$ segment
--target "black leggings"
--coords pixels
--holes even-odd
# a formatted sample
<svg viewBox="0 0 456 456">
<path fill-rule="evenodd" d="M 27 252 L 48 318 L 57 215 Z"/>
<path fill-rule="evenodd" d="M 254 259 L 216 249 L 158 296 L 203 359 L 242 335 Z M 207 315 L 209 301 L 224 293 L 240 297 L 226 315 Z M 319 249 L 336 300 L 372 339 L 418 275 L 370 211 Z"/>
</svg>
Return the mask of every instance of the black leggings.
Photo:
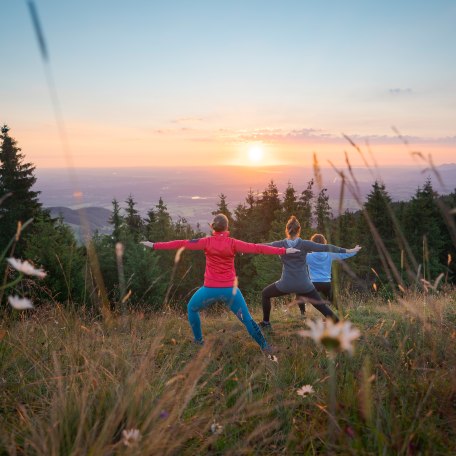
<svg viewBox="0 0 456 456">
<path fill-rule="evenodd" d="M 330 317 L 333 321 L 337 322 L 339 319 L 325 303 L 315 288 L 307 293 L 301 293 L 297 294 L 297 299 L 304 299 L 309 302 L 326 317 Z M 287 295 L 288 293 L 280 291 L 274 283 L 263 289 L 262 294 L 263 321 L 269 322 L 271 309 L 271 298 Z M 299 301 L 299 306 L 303 314 L 305 311 L 305 304 Z"/>
<path fill-rule="evenodd" d="M 328 300 L 332 302 L 333 300 L 332 289 L 331 282 L 313 282 L 313 284 L 316 290 Z"/>
</svg>

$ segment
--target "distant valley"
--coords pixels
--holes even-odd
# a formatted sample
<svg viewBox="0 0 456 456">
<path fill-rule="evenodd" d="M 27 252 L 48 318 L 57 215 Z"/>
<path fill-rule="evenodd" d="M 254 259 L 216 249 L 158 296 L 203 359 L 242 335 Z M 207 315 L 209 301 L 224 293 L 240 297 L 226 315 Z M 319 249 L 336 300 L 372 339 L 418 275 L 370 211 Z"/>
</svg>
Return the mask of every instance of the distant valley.
<svg viewBox="0 0 456 456">
<path fill-rule="evenodd" d="M 130 193 L 136 202 L 138 211 L 145 217 L 148 210 L 155 207 L 161 196 L 173 218 L 184 217 L 194 226 L 198 221 L 204 228 L 211 219 L 211 212 L 215 210 L 221 192 L 226 195 L 230 210 L 234 210 L 237 204 L 244 201 L 249 189 L 261 193 L 271 180 L 275 182 L 280 192 L 284 193 L 289 181 L 300 194 L 314 175 L 312 167 L 278 167 L 264 168 L 228 167 L 163 168 L 75 169 L 77 180 L 73 180 L 66 169 L 36 169 L 37 182 L 34 189 L 41 191 L 40 199 L 44 206 L 50 208 L 54 216 L 62 215 L 66 223 L 72 226 L 76 233 L 81 233 L 80 213 L 77 209 L 83 206 L 91 232 L 109 233 L 111 228 L 107 222 L 110 216 L 113 198 L 117 199 L 123 208 Z M 370 170 L 363 168 L 352 169 L 357 181 L 359 195 L 363 198 L 368 194 L 375 179 L 381 179 L 394 201 L 408 200 L 425 181 L 427 177 L 431 178 L 435 190 L 442 194 L 453 192 L 456 185 L 456 164 L 449 164 L 436 167 L 443 185 L 433 172 L 418 167 L 386 168 L 379 170 Z M 338 208 L 341 186 L 341 178 L 335 171 L 324 167 L 321 171 L 323 184 L 328 190 L 331 205 L 335 216 Z M 343 197 L 343 209 L 356 210 L 360 207 L 351 193 L 346 188 Z"/>
</svg>

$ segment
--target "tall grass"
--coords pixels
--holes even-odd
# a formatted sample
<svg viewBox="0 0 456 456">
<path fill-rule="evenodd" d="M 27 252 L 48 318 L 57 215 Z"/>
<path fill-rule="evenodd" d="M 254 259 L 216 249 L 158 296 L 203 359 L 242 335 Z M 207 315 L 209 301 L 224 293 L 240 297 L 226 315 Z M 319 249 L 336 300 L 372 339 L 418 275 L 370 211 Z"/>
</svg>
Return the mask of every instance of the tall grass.
<svg viewBox="0 0 456 456">
<path fill-rule="evenodd" d="M 279 349 L 277 364 L 263 356 L 240 324 L 227 313 L 209 314 L 203 320 L 207 343 L 201 348 L 193 345 L 185 316 L 174 312 L 148 315 L 137 313 L 104 322 L 83 313 L 75 314 L 58 307 L 41 310 L 28 318 L 12 323 L 0 333 L 0 375 L 1 387 L 0 449 L 10 455 L 151 454 L 319 454 L 332 451 L 341 454 L 453 454 L 456 450 L 456 297 L 454 291 L 433 296 L 418 295 L 394 305 L 362 300 L 344 304 L 348 317 L 364 332 L 354 356 L 339 355 L 336 359 L 337 387 L 337 409 L 334 435 L 328 435 L 327 357 L 324 350 L 295 334 L 304 324 L 297 316 L 297 309 L 284 304 L 275 311 L 275 331 L 267 336 Z M 131 447 L 124 446 L 121 431 L 134 428 L 140 430 L 141 440 Z M 295 391 L 304 384 L 312 384 L 316 393 L 302 399 Z"/>
</svg>

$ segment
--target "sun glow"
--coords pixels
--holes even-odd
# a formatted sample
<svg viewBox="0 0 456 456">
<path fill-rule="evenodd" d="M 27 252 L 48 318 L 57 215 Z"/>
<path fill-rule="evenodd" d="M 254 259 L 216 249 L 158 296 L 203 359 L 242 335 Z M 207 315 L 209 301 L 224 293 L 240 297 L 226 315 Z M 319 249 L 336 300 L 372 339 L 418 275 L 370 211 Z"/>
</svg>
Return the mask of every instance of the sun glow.
<svg viewBox="0 0 456 456">
<path fill-rule="evenodd" d="M 252 145 L 248 150 L 248 157 L 249 161 L 253 164 L 258 164 L 262 161 L 264 156 L 264 152 L 261 146 L 257 145 Z"/>
</svg>

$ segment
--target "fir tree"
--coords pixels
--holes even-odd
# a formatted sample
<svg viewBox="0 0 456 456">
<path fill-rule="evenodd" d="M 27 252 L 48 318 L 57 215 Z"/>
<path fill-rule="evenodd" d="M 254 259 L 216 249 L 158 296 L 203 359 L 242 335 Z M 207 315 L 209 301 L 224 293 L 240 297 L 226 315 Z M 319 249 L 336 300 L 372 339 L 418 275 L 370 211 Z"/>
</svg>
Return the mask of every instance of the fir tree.
<svg viewBox="0 0 456 456">
<path fill-rule="evenodd" d="M 323 234 L 328 237 L 329 234 L 329 226 L 332 215 L 331 210 L 329 203 L 329 197 L 327 193 L 327 189 L 323 188 L 319 193 L 315 205 L 314 213 L 316 224 L 316 228 L 318 232 Z"/>
<path fill-rule="evenodd" d="M 263 191 L 260 199 L 255 207 L 254 214 L 254 221 L 258 234 L 258 241 L 263 241 L 267 239 L 272 226 L 272 223 L 281 209 L 281 203 L 278 190 L 276 184 L 271 180 L 267 188 Z"/>
<path fill-rule="evenodd" d="M 406 210 L 404 223 L 408 240 L 417 261 L 422 264 L 424 276 L 428 280 L 434 278 L 444 270 L 443 265 L 439 263 L 439 258 L 441 258 L 445 248 L 444 233 L 442 232 L 441 215 L 436 203 L 437 194 L 434 190 L 430 179 L 427 180 L 423 188 L 419 188 L 410 202 Z"/>
<path fill-rule="evenodd" d="M 120 213 L 120 207 L 118 202 L 115 198 L 112 200 L 113 210 L 110 218 L 107 222 L 113 226 L 112 239 L 113 237 L 114 242 L 118 242 L 120 240 L 122 225 L 123 227 L 124 220 Z"/>
<path fill-rule="evenodd" d="M 0 248 L 5 247 L 15 234 L 18 222 L 23 223 L 29 219 L 37 216 L 42 213 L 41 205 L 38 199 L 39 192 L 31 190 L 36 181 L 34 174 L 35 167 L 30 163 L 24 162 L 24 156 L 14 139 L 9 136 L 9 128 L 5 125 L 1 128 L 0 171 Z M 22 249 L 22 245 L 18 245 L 16 249 L 16 253 L 20 253 Z"/>
<path fill-rule="evenodd" d="M 389 256 L 393 254 L 396 261 L 398 257 L 397 253 L 398 249 L 395 245 L 395 234 L 394 225 L 390 215 L 391 211 L 391 199 L 383 183 L 375 181 L 363 207 L 364 216 L 360 218 L 358 226 L 359 238 L 356 242 L 363 246 L 363 254 L 358 260 L 361 264 L 367 276 L 373 278 L 373 274 L 378 274 L 382 280 L 386 279 L 384 267 L 385 255 L 379 249 L 378 241 L 367 221 L 366 216 L 371 221 Z M 375 273 L 371 270 L 375 270 Z"/>
<path fill-rule="evenodd" d="M 298 210 L 296 215 L 301 224 L 302 237 L 306 238 L 310 237 L 312 230 L 312 209 L 314 194 L 313 189 L 314 182 L 312 178 L 308 183 L 306 188 L 301 194 L 298 204 Z"/>
<path fill-rule="evenodd" d="M 156 209 L 154 212 L 154 222 L 148 224 L 148 228 L 149 238 L 152 241 L 166 241 L 171 239 L 174 237 L 173 233 L 172 220 L 166 205 L 161 196 L 158 203 L 155 207 Z"/>
<path fill-rule="evenodd" d="M 231 212 L 228 207 L 226 200 L 227 197 L 222 192 L 219 196 L 220 200 L 217 204 L 217 210 L 212 212 L 212 215 L 216 215 L 220 213 L 225 215 L 228 219 L 229 223 L 229 226 L 232 226 L 233 221 L 233 217 Z"/>
<path fill-rule="evenodd" d="M 129 231 L 132 235 L 135 241 L 139 241 L 142 237 L 143 226 L 143 222 L 138 212 L 135 207 L 136 203 L 130 194 L 126 201 L 127 207 L 125 210 L 126 214 L 125 219 L 125 224 Z"/>
</svg>

